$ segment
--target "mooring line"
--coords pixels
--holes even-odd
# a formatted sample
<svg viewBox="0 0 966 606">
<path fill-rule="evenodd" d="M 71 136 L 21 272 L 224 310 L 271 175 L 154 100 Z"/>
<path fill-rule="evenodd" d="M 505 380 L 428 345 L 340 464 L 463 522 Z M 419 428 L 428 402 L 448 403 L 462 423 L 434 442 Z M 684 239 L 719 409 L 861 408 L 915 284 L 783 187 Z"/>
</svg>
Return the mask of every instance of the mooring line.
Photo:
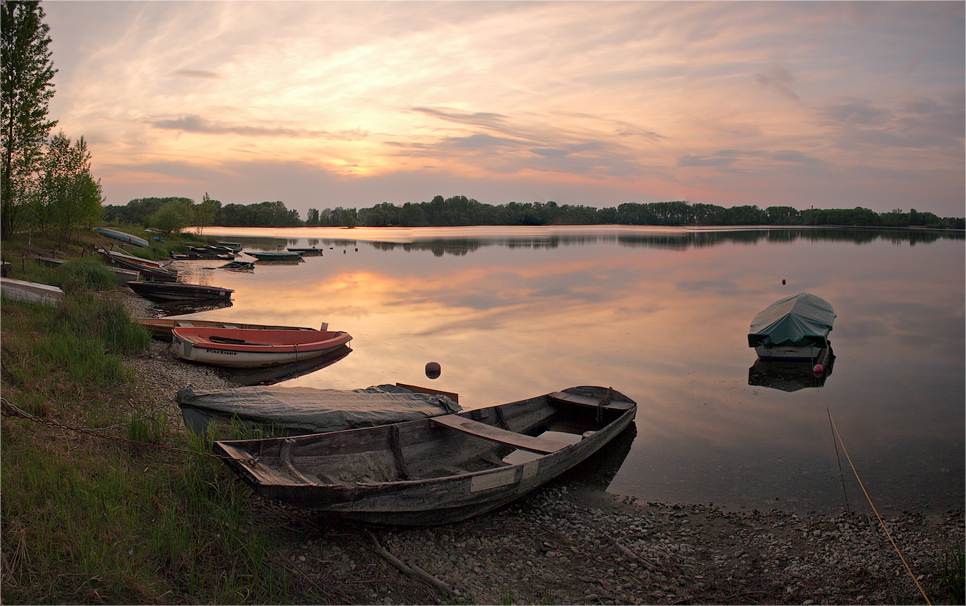
<svg viewBox="0 0 966 606">
<path fill-rule="evenodd" d="M 835 433 L 829 409 L 827 405 L 827 411 L 830 423 L 830 427 L 833 431 L 833 445 L 835 449 L 840 475 L 848 513 L 851 514 L 851 510 L 845 483 L 844 478 L 844 474 L 842 468 L 836 440 L 835 439 Z"/>
<path fill-rule="evenodd" d="M 916 586 L 927 603 L 932 606 L 930 601 L 901 553 L 879 514 L 874 505 L 860 478 L 850 457 L 835 424 L 827 407 L 828 416 L 834 432 L 839 442 L 843 446 L 843 450 L 857 480 L 869 504 L 876 516 L 882 528 Z"/>
</svg>

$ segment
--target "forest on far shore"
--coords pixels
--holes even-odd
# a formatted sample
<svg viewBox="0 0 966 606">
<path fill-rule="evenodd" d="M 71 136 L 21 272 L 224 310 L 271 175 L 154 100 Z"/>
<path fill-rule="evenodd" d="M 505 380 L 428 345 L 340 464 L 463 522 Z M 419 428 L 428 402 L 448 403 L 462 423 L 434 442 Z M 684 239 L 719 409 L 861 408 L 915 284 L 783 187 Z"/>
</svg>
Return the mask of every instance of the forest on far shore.
<svg viewBox="0 0 966 606">
<path fill-rule="evenodd" d="M 351 227 L 361 226 L 380 227 L 468 226 L 473 225 L 614 225 L 689 226 L 751 226 L 755 225 L 810 226 L 917 227 L 944 229 L 964 229 L 964 218 L 940 217 L 930 212 L 893 210 L 882 214 L 865 208 L 800 210 L 787 206 L 774 206 L 762 209 L 754 204 L 727 208 L 716 205 L 675 201 L 648 203 L 626 203 L 613 207 L 598 208 L 580 205 L 559 205 L 554 202 L 510 203 L 493 206 L 462 196 L 447 198 L 436 196 L 429 202 L 409 203 L 399 206 L 386 202 L 367 208 L 328 208 L 321 210 L 310 208 L 304 220 L 295 209 L 287 209 L 282 201 L 224 205 L 205 194 L 202 204 L 183 197 L 133 199 L 125 206 L 103 206 L 102 218 L 108 222 L 155 227 L 167 232 L 177 231 L 187 226 L 264 227 L 292 227 L 315 226 Z"/>
</svg>

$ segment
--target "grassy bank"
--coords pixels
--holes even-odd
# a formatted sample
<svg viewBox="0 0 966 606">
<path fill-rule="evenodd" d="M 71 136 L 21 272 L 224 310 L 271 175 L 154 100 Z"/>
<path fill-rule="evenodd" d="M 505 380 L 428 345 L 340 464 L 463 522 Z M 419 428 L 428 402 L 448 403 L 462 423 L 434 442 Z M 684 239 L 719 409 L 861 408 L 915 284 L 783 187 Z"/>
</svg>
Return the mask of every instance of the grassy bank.
<svg viewBox="0 0 966 606">
<path fill-rule="evenodd" d="M 53 270 L 32 260 L 55 249 L 61 257 L 78 256 L 96 244 L 94 235 L 64 247 L 24 234 L 4 243 L 4 256 L 15 264 L 10 277 L 62 286 L 67 296 L 57 308 L 2 301 L 0 360 L 4 409 L 2 420 L 2 602 L 7 603 L 166 603 L 317 602 L 321 599 L 293 584 L 289 573 L 272 557 L 271 529 L 261 525 L 249 508 L 248 494 L 221 462 L 206 455 L 210 445 L 171 430 L 164 413 L 147 409 L 150 401 L 123 356 L 143 351 L 151 340 L 145 329 L 129 320 L 118 288 L 98 258 L 88 256 Z M 160 247 L 150 254 L 168 256 Z M 35 419 L 19 416 L 21 410 Z"/>
</svg>

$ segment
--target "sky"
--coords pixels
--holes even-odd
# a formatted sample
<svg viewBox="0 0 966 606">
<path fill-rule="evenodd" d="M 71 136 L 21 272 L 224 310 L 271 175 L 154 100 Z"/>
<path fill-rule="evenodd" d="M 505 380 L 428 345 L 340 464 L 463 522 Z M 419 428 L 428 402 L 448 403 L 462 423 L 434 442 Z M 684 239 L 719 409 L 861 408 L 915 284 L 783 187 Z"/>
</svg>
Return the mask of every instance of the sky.
<svg viewBox="0 0 966 606">
<path fill-rule="evenodd" d="M 44 0 L 56 86 L 49 108 L 57 132 L 86 140 L 107 204 L 124 205 L 136 198 L 175 196 L 242 204 L 279 200 L 305 218 L 309 208 L 360 208 L 463 195 L 486 204 L 545 202 L 599 207 L 676 200 L 730 207 L 742 205 L 929 211 L 941 216 L 964 216 L 966 81 L 964 2 L 622 2 L 210 1 L 100 2 Z"/>
</svg>

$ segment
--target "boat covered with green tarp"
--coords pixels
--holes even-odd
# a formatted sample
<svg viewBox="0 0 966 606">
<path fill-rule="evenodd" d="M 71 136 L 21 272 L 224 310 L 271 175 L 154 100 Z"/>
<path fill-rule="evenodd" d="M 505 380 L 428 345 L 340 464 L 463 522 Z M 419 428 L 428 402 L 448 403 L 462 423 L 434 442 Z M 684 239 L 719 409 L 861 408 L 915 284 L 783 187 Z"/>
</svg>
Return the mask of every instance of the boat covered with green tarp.
<svg viewBox="0 0 966 606">
<path fill-rule="evenodd" d="M 832 307 L 826 300 L 809 293 L 801 293 L 778 300 L 754 316 L 748 335 L 749 347 L 755 348 L 760 358 L 806 359 L 815 359 L 821 351 L 829 347 L 828 337 L 832 329 L 836 315 Z"/>
</svg>

